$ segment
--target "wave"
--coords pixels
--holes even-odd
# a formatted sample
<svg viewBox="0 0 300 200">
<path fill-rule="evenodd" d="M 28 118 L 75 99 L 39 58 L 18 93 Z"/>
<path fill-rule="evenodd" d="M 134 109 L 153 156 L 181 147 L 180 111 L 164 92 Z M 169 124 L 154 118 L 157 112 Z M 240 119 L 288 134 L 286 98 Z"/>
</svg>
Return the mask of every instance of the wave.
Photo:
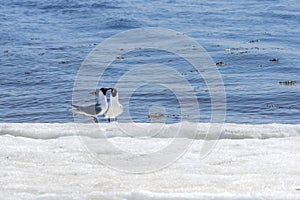
<svg viewBox="0 0 300 200">
<path fill-rule="evenodd" d="M 168 124 L 132 123 L 119 123 L 115 122 L 108 124 L 88 124 L 66 123 L 0 123 L 0 135 L 9 135 L 17 137 L 25 137 L 35 139 L 54 139 L 62 137 L 75 136 L 85 136 L 93 138 L 129 137 L 138 138 L 169 138 L 180 137 L 192 139 L 266 139 L 271 138 L 294 137 L 300 136 L 300 124 L 296 125 L 292 124 L 263 124 L 259 125 L 245 124 L 234 124 L 226 123 L 217 131 L 213 131 L 214 124 L 204 123 L 198 123 L 184 122 L 173 124 Z M 180 134 L 178 134 L 178 130 L 180 130 Z"/>
<path fill-rule="evenodd" d="M 83 1 L 81 2 L 71 1 L 73 2 L 64 2 L 66 3 L 60 2 L 54 2 L 48 1 L 50 2 L 45 1 L 47 2 L 39 2 L 38 7 L 39 9 L 48 11 L 55 10 L 53 11 L 62 10 L 74 9 L 74 11 L 80 9 L 84 8 L 87 9 L 94 9 L 92 8 L 99 9 L 117 9 L 121 7 L 119 5 L 120 3 L 116 1 L 112 2 L 108 1 L 88 2 Z M 36 5 L 36 3 L 30 4 L 19 3 L 21 4 L 19 5 L 35 7 Z"/>
<path fill-rule="evenodd" d="M 124 18 L 116 17 L 110 17 L 105 20 L 105 22 L 104 26 L 109 29 L 123 29 L 138 28 L 142 26 L 142 23 L 137 20 L 133 18 L 128 17 Z"/>
</svg>

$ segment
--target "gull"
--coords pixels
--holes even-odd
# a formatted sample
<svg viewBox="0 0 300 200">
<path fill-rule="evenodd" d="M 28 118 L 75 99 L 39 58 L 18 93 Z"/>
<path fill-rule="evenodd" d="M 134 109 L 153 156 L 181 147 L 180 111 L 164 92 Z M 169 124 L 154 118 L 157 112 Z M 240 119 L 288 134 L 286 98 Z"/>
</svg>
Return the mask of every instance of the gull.
<svg viewBox="0 0 300 200">
<path fill-rule="evenodd" d="M 123 113 L 123 107 L 120 103 L 119 101 L 119 97 L 118 92 L 116 88 L 109 88 L 111 91 L 109 105 L 107 110 L 104 114 L 105 118 L 109 119 L 108 120 L 109 123 L 110 121 L 111 118 L 117 119 L 116 118 Z"/>
<path fill-rule="evenodd" d="M 94 119 L 95 123 L 99 123 L 98 122 L 97 116 L 101 115 L 100 116 L 105 114 L 108 110 L 108 104 L 106 94 L 107 91 L 113 89 L 111 88 L 102 88 L 98 91 L 100 92 L 92 92 L 89 94 L 98 94 L 98 99 L 95 105 L 84 106 L 72 105 L 75 111 L 84 115 L 92 117 Z"/>
</svg>

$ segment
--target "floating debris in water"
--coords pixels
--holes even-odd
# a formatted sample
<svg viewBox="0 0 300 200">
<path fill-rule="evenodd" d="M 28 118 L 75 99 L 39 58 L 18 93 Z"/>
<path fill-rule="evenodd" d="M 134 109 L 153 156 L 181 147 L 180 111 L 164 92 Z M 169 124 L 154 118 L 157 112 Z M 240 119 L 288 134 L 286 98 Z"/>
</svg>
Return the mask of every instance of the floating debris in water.
<svg viewBox="0 0 300 200">
<path fill-rule="evenodd" d="M 148 118 L 156 119 L 169 117 L 168 116 L 167 114 L 157 113 L 151 113 L 153 114 L 148 114 Z"/>
<path fill-rule="evenodd" d="M 125 59 L 124 58 L 124 56 L 117 56 L 116 59 L 121 60 Z"/>
<path fill-rule="evenodd" d="M 255 40 L 250 40 L 249 43 L 256 43 L 260 41 L 257 39 Z"/>
<path fill-rule="evenodd" d="M 219 62 L 218 63 L 217 61 L 216 66 L 224 66 L 228 65 L 221 61 Z"/>
<path fill-rule="evenodd" d="M 267 108 L 274 109 L 293 109 L 293 106 L 287 105 L 277 104 L 267 103 L 266 106 Z"/>
<path fill-rule="evenodd" d="M 34 38 L 30 38 L 30 40 L 40 40 L 40 38 L 38 38 L 32 37 Z"/>
<path fill-rule="evenodd" d="M 69 64 L 69 61 L 62 61 L 60 62 L 58 63 L 60 64 Z"/>
<path fill-rule="evenodd" d="M 289 86 L 296 85 L 296 81 L 287 81 L 281 82 L 281 80 L 279 83 L 280 85 L 284 85 Z"/>
<path fill-rule="evenodd" d="M 228 53 L 235 54 L 233 53 L 239 54 L 254 53 L 256 53 L 258 51 L 267 50 L 264 48 L 260 48 L 262 47 L 253 46 L 255 47 L 240 47 L 234 48 L 236 47 L 231 48 L 227 48 L 224 50 Z"/>
<path fill-rule="evenodd" d="M 268 61 L 272 62 L 279 62 L 279 58 L 273 58 Z"/>
<path fill-rule="evenodd" d="M 229 53 L 230 51 L 231 53 L 231 49 L 229 48 L 225 48 L 225 51 Z"/>
<path fill-rule="evenodd" d="M 26 75 L 31 75 L 32 73 L 33 72 L 27 71 L 23 73 Z"/>
<path fill-rule="evenodd" d="M 165 118 L 169 118 L 178 119 L 182 117 L 183 118 L 187 118 L 190 116 L 188 115 L 172 114 L 156 113 L 150 113 L 149 115 L 148 113 L 148 118 L 155 119 Z"/>
</svg>

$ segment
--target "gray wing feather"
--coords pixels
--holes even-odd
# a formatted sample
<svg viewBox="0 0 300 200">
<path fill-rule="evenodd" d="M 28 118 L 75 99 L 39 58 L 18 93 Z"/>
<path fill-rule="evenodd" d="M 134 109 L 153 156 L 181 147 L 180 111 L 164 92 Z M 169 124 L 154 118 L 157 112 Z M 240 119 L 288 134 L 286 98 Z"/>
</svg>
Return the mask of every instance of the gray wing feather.
<svg viewBox="0 0 300 200">
<path fill-rule="evenodd" d="M 82 112 L 83 114 L 92 115 L 98 115 L 102 110 L 100 106 L 98 105 L 82 106 L 73 105 L 73 108 L 79 112 Z"/>
</svg>

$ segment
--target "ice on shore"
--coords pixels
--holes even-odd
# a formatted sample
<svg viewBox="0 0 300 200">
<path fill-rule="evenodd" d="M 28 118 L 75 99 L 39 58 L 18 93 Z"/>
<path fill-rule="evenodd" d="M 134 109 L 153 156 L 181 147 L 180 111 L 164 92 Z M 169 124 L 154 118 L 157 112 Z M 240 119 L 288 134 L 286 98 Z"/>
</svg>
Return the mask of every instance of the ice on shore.
<svg viewBox="0 0 300 200">
<path fill-rule="evenodd" d="M 213 150 L 204 160 L 200 156 L 201 147 L 205 141 L 203 139 L 209 124 L 200 124 L 196 139 L 181 158 L 163 169 L 150 173 L 133 174 L 117 171 L 101 164 L 83 147 L 82 143 L 78 138 L 78 131 L 73 124 L 0 124 L 1 143 L 0 148 L 0 179 L 1 185 L 0 196 L 5 199 L 130 199 L 224 199 L 300 199 L 300 192 L 296 189 L 300 187 L 300 144 L 299 125 L 282 125 L 278 124 L 250 125 L 224 124 L 221 136 Z M 132 144 L 132 148 L 140 149 L 140 151 L 152 149 L 154 144 L 167 144 L 173 140 L 171 132 L 159 137 L 129 137 L 119 130 L 116 123 L 101 125 L 98 131 L 92 131 L 90 123 L 85 125 L 86 132 L 82 133 L 83 137 L 99 141 L 99 145 L 105 140 L 122 144 Z M 103 149 L 103 153 L 112 159 L 123 159 L 122 154 L 118 154 L 110 149 Z M 107 138 L 97 136 L 100 130 L 107 134 Z M 176 125 L 169 124 L 168 129 L 172 130 Z M 192 140 L 188 135 L 181 140 Z M 134 127 L 131 123 L 123 126 Z M 145 123 L 138 126 L 147 126 Z"/>
<path fill-rule="evenodd" d="M 227 123 L 220 127 L 222 128 L 220 133 L 211 132 L 209 128 L 215 125 L 208 123 L 198 123 L 198 124 L 187 122 L 180 122 L 182 123 L 170 124 L 133 123 L 114 123 L 92 124 L 62 123 L 0 123 L 0 135 L 7 135 L 26 137 L 36 139 L 55 139 L 61 137 L 78 135 L 96 138 L 125 137 L 144 137 L 167 138 L 172 138 L 177 137 L 176 132 L 179 128 L 182 133 L 180 137 L 191 139 L 206 139 L 207 134 L 220 134 L 220 139 L 242 139 L 251 138 L 262 139 L 288 137 L 300 136 L 300 125 L 296 124 L 259 124 L 255 125 L 247 124 L 233 124 Z M 154 134 L 162 128 L 165 130 L 160 134 Z M 191 134 L 195 127 L 197 130 L 195 135 Z"/>
</svg>

